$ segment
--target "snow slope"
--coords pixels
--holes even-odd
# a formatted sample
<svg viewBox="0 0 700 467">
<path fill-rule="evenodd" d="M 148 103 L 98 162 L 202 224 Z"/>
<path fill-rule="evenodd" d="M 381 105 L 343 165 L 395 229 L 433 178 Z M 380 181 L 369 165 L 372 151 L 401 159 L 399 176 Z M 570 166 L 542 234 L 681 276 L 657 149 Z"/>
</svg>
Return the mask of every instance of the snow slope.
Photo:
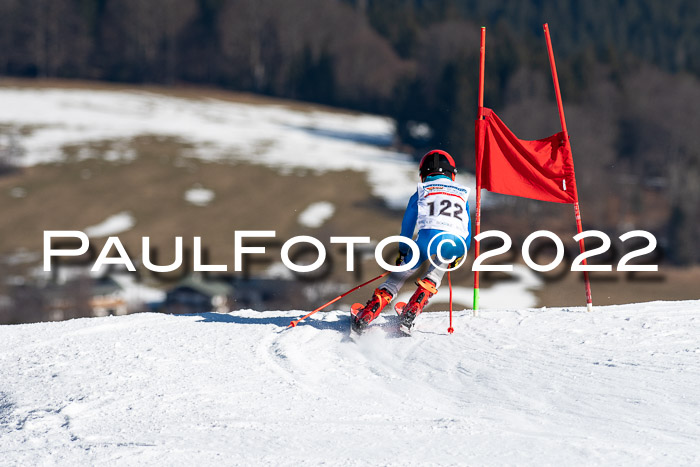
<svg viewBox="0 0 700 467">
<path fill-rule="evenodd" d="M 451 465 L 691 465 L 700 463 L 700 300 L 602 307 L 589 314 L 580 309 L 485 310 L 475 319 L 468 310 L 455 313 L 455 335 L 446 335 L 447 315 L 440 312 L 423 315 L 412 338 L 394 336 L 392 315 L 380 317 L 377 325 L 356 343 L 346 339 L 347 312 L 318 313 L 296 328 L 284 329 L 297 312 L 242 312 L 180 316 L 146 314 L 0 327 L 0 465 L 146 464 L 173 465 L 227 464 L 232 465 Z"/>
</svg>

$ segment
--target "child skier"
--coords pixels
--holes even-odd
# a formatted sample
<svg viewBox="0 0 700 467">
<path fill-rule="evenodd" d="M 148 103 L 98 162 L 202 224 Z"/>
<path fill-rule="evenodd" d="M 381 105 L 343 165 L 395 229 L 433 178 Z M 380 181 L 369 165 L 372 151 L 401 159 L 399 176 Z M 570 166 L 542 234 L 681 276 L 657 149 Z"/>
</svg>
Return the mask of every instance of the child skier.
<svg viewBox="0 0 700 467">
<path fill-rule="evenodd" d="M 419 262 L 411 270 L 400 272 L 392 272 L 386 281 L 377 288 L 368 303 L 353 316 L 352 325 L 353 331 L 362 332 L 396 296 L 408 277 L 427 260 L 429 256 L 434 258 L 425 276 L 416 281 L 418 288 L 400 313 L 401 326 L 410 330 L 417 315 L 421 313 L 429 298 L 436 293 L 447 266 L 454 267 L 462 260 L 470 243 L 470 217 L 468 205 L 469 190 L 454 181 L 457 170 L 453 159 L 446 151 L 432 150 L 422 157 L 419 171 L 421 179 L 416 192 L 410 199 L 402 221 L 401 236 L 412 238 L 417 226 L 418 234 L 415 240 L 420 250 Z M 396 264 L 400 265 L 411 261 L 413 252 L 407 244 L 400 243 Z M 437 249 L 441 245 L 439 255 Z"/>
</svg>

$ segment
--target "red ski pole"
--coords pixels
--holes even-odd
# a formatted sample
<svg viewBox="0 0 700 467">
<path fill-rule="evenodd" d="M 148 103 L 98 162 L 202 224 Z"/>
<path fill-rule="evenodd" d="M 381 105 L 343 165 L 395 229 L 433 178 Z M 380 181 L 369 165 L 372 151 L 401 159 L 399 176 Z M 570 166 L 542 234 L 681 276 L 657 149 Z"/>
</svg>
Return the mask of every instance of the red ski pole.
<svg viewBox="0 0 700 467">
<path fill-rule="evenodd" d="M 384 273 L 360 285 L 359 285 L 328 302 L 320 307 L 316 309 L 304 316 L 296 320 L 291 321 L 287 328 L 292 327 L 296 327 L 299 322 L 305 319 L 326 307 L 331 304 L 339 300 L 349 294 L 372 282 L 373 282 L 391 273 L 388 271 Z"/>
<path fill-rule="evenodd" d="M 453 305 L 452 294 L 452 289 L 451 282 L 450 271 L 447 272 L 449 291 L 449 326 L 447 331 L 451 335 L 454 331 L 452 324 Z"/>
</svg>

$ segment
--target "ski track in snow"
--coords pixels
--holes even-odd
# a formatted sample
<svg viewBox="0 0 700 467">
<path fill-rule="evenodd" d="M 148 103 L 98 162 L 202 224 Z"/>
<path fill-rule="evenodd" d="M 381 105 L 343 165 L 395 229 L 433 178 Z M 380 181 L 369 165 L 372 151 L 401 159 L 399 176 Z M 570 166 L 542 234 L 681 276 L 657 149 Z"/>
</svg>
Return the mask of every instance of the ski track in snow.
<svg viewBox="0 0 700 467">
<path fill-rule="evenodd" d="M 294 328 L 285 329 L 290 320 L 304 313 L 241 311 L 224 314 L 185 315 L 146 314 L 0 327 L 0 463 L 12 465 L 138 464 L 189 465 L 215 462 L 238 465 L 467 465 L 688 465 L 700 463 L 700 300 L 599 307 L 592 314 L 579 309 L 484 310 L 475 319 L 467 309 L 454 314 L 455 335 L 446 335 L 447 315 L 442 312 L 422 314 L 412 337 L 396 336 L 394 315 L 384 314 L 356 343 L 347 338 L 348 312 L 318 313 Z"/>
</svg>

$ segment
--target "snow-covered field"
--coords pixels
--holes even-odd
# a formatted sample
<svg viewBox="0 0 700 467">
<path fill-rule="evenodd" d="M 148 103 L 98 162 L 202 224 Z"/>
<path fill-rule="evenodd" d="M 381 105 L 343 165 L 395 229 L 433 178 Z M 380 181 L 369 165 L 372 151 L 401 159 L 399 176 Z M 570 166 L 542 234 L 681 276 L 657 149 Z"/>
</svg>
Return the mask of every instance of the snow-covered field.
<svg viewBox="0 0 700 467">
<path fill-rule="evenodd" d="M 318 313 L 295 328 L 284 327 L 302 313 L 241 311 L 232 313 L 182 316 L 146 314 L 0 327 L 0 465 L 152 465 L 367 465 L 699 465 L 700 452 L 700 300 L 599 307 L 592 314 L 576 309 L 489 310 L 474 318 L 469 311 L 456 312 L 453 335 L 446 335 L 447 317 L 443 312 L 423 314 L 412 338 L 394 336 L 392 316 L 380 317 L 376 326 L 355 343 L 346 339 L 347 312 Z"/>
<path fill-rule="evenodd" d="M 0 87 L 0 124 L 22 128 L 22 135 L 16 135 L 24 152 L 18 163 L 27 166 L 64 160 L 64 146 L 77 146 L 103 142 L 113 142 L 113 148 L 105 155 L 85 147 L 79 151 L 78 158 L 100 157 L 122 163 L 132 161 L 136 154 L 123 142 L 142 135 L 175 138 L 192 146 L 191 156 L 207 160 L 261 164 L 284 173 L 300 170 L 321 173 L 328 171 L 353 170 L 365 173 L 374 194 L 396 209 L 403 209 L 414 190 L 417 179 L 417 165 L 408 155 L 391 149 L 395 131 L 393 119 L 379 116 L 333 112 L 320 110 L 304 111 L 280 105 L 239 103 L 214 99 L 186 99 L 151 92 L 84 89 L 69 89 Z M 462 183 L 472 186 L 475 178 L 468 174 L 459 177 Z"/>
</svg>

